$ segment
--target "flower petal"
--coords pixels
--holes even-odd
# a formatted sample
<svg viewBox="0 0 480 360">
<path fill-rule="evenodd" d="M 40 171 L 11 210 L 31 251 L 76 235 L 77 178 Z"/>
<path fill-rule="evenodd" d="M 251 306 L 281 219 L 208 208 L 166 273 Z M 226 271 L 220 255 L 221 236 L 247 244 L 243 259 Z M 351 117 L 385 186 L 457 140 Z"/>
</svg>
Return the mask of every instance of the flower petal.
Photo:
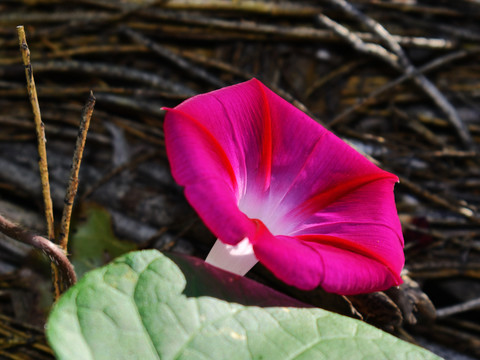
<svg viewBox="0 0 480 360">
<path fill-rule="evenodd" d="M 270 186 L 272 155 L 272 125 L 267 100 L 259 81 L 254 79 L 250 81 L 191 98 L 173 109 L 167 109 L 164 125 L 167 153 L 175 180 L 184 187 L 186 195 L 190 203 L 214 234 L 227 243 L 234 244 L 244 238 L 247 229 L 253 224 L 242 220 L 248 218 L 238 209 L 238 202 L 248 193 L 251 199 L 262 200 L 266 189 Z"/>
<path fill-rule="evenodd" d="M 305 235 L 296 237 L 300 242 L 313 248 L 322 259 L 326 271 L 323 279 L 320 285 L 326 290 L 344 295 L 348 295 L 385 290 L 393 286 L 396 286 L 402 283 L 400 272 L 393 268 L 388 260 L 383 258 L 375 251 L 367 247 L 363 247 L 359 242 L 350 241 L 345 239 L 327 235 Z"/>
<path fill-rule="evenodd" d="M 390 269 L 388 262 L 366 248 L 340 238 L 318 235 L 293 237 L 287 236 L 273 236 L 261 221 L 256 220 L 257 229 L 254 235 L 249 236 L 257 259 L 281 280 L 288 284 L 304 290 L 310 290 L 315 288 L 319 285 L 327 291 L 344 295 L 349 295 L 384 290 L 400 284 L 402 281 L 399 274 Z"/>
<path fill-rule="evenodd" d="M 274 236 L 260 220 L 255 220 L 256 230 L 248 236 L 253 248 L 256 258 L 278 278 L 288 284 L 293 285 L 301 289 L 308 290 L 315 288 L 322 283 L 326 270 L 321 258 L 313 248 L 303 243 L 292 237 L 284 236 Z"/>
<path fill-rule="evenodd" d="M 222 183 L 213 179 L 205 179 L 203 182 L 190 185 L 185 188 L 185 195 L 188 201 L 197 212 L 203 221 L 216 237 L 220 239 L 226 244 L 235 245 L 243 239 L 251 232 L 254 227 L 253 223 L 246 215 L 239 210 L 231 190 Z"/>
<path fill-rule="evenodd" d="M 269 181 L 271 162 L 271 122 L 268 107 L 256 80 L 252 80 L 241 84 L 232 86 L 194 97 L 177 106 L 174 110 L 180 112 L 186 117 L 193 119 L 204 127 L 219 144 L 230 163 L 239 183 L 239 191 L 236 195 L 243 195 L 248 185 L 257 186 L 259 182 L 263 184 Z M 173 122 L 170 118 L 172 114 L 169 110 L 166 117 L 166 126 Z M 182 124 L 177 127 L 182 131 Z M 168 127 L 164 131 L 169 132 Z"/>
<path fill-rule="evenodd" d="M 225 181 L 234 191 L 237 187 L 236 175 L 234 172 L 230 159 L 225 152 L 223 145 L 219 143 L 216 136 L 212 134 L 211 130 L 193 116 L 178 109 L 166 109 L 168 112 L 165 120 L 164 129 L 168 135 L 166 138 L 166 147 L 174 178 L 180 185 L 187 186 L 212 177 Z"/>
<path fill-rule="evenodd" d="M 181 185 L 185 187 L 185 196 L 204 222 L 217 237 L 221 237 L 223 241 L 229 244 L 235 244 L 242 240 L 252 225 L 249 219 L 238 209 L 236 196 L 237 184 L 236 177 L 229 159 L 216 139 L 205 126 L 195 119 L 179 110 L 174 109 L 169 111 L 165 121 L 165 125 L 167 154 L 169 158 L 174 178 Z"/>
<path fill-rule="evenodd" d="M 384 259 L 388 268 L 394 273 L 399 274 L 404 265 L 403 244 L 403 239 L 400 222 L 396 211 L 393 193 L 394 182 L 390 179 L 381 179 L 362 186 L 338 199 L 326 207 L 303 219 L 302 225 L 291 235 L 298 236 L 306 235 L 313 236 L 320 234 L 340 238 L 367 249 L 379 259 Z"/>
</svg>

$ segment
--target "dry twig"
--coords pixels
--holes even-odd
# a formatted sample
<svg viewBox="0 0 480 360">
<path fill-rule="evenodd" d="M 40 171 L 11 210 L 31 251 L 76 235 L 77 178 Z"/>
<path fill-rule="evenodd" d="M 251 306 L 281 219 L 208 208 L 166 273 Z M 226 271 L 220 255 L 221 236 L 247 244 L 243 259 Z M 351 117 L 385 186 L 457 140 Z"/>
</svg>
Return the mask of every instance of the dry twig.
<svg viewBox="0 0 480 360">
<path fill-rule="evenodd" d="M 32 66 L 30 62 L 30 52 L 26 40 L 25 30 L 23 26 L 18 26 L 17 30 L 22 57 L 25 68 L 25 72 L 27 83 L 27 88 L 33 111 L 37 137 L 38 144 L 39 166 L 41 180 L 43 192 L 44 206 L 47 228 L 48 238 L 53 242 L 55 238 L 53 209 L 50 188 L 46 148 L 45 126 L 42 121 L 33 74 Z M 55 297 L 57 298 L 61 295 L 62 280 L 60 279 L 58 270 L 55 263 L 52 263 L 53 282 L 55 291 Z"/>
<path fill-rule="evenodd" d="M 381 95 L 410 79 L 416 74 L 423 74 L 425 73 L 446 65 L 452 62 L 480 52 L 480 48 L 475 48 L 470 50 L 462 50 L 444 55 L 435 59 L 419 68 L 414 72 L 400 76 L 394 80 L 380 87 L 356 104 L 347 109 L 338 115 L 331 121 L 329 122 L 329 126 L 333 127 L 346 122 L 348 116 L 366 106 L 371 104 Z"/>
<path fill-rule="evenodd" d="M 391 51 L 386 50 L 386 49 L 375 44 L 366 43 L 351 31 L 322 14 L 318 15 L 319 22 L 332 29 L 339 35 L 349 42 L 359 51 L 373 55 L 385 61 L 393 67 L 407 75 L 411 75 L 417 84 L 437 105 L 445 114 L 453 127 L 455 128 L 464 145 L 470 149 L 474 149 L 474 145 L 473 140 L 467 127 L 464 122 L 460 119 L 456 110 L 446 98 L 430 80 L 416 70 L 406 55 L 396 39 L 378 22 L 362 13 L 345 0 L 328 0 L 332 3 L 338 6 L 348 14 L 352 16 L 380 37 L 386 44 Z"/>
<path fill-rule="evenodd" d="M 136 42 L 142 44 L 151 49 L 157 54 L 173 63 L 181 69 L 189 73 L 195 77 L 205 81 L 216 87 L 223 87 L 227 85 L 214 76 L 203 69 L 194 65 L 165 47 L 144 36 L 140 33 L 133 30 L 131 28 L 125 27 L 123 30 L 128 36 Z"/>
<path fill-rule="evenodd" d="M 437 309 L 436 313 L 438 318 L 442 318 L 446 317 L 463 312 L 464 312 L 480 308 L 480 298 L 478 298 L 463 303 L 443 308 L 439 309 Z"/>
<path fill-rule="evenodd" d="M 87 135 L 95 103 L 95 98 L 92 91 L 83 110 L 73 158 L 69 182 L 65 196 L 64 205 L 61 223 L 61 228 L 58 242 L 61 248 L 66 252 L 67 250 L 69 231 L 74 200 L 78 189 L 78 175 L 83 154 Z"/>
<path fill-rule="evenodd" d="M 61 61 L 54 60 L 52 61 L 36 64 L 36 71 L 72 72 L 77 71 L 88 74 L 100 74 L 103 76 L 107 76 L 126 80 L 130 81 L 141 82 L 156 88 L 162 89 L 186 96 L 191 96 L 196 94 L 186 86 L 165 79 L 155 74 L 135 69 L 122 66 L 117 66 L 105 63 L 86 62 L 73 60 Z"/>
</svg>

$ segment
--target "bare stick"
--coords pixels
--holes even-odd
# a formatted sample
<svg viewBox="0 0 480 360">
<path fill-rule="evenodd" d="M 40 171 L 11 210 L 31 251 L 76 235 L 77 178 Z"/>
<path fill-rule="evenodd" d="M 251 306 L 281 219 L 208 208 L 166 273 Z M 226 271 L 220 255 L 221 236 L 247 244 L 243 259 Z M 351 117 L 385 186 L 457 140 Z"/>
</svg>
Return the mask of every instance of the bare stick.
<svg viewBox="0 0 480 360">
<path fill-rule="evenodd" d="M 450 199 L 447 199 L 440 196 L 424 189 L 420 186 L 411 181 L 404 177 L 399 176 L 401 186 L 404 186 L 414 193 L 424 198 L 433 203 L 448 209 L 453 212 L 466 218 L 472 222 L 478 224 L 480 223 L 480 219 L 476 215 L 470 208 L 454 202 Z"/>
<path fill-rule="evenodd" d="M 436 69 L 449 63 L 473 54 L 480 52 L 480 48 L 476 48 L 468 51 L 463 50 L 445 55 L 435 59 L 419 68 L 415 72 L 401 75 L 396 79 L 380 87 L 356 104 L 350 107 L 334 118 L 328 125 L 332 127 L 346 122 L 347 117 L 352 113 L 366 106 L 371 104 L 382 94 L 390 90 L 413 77 L 417 73 L 424 73 Z"/>
<path fill-rule="evenodd" d="M 162 6 L 167 9 L 178 10 L 190 10 L 188 11 L 198 10 L 207 11 L 205 10 L 216 11 L 233 11 L 248 12 L 262 14 L 267 14 L 270 16 L 279 16 L 284 15 L 298 17 L 312 16 L 320 10 L 318 7 L 308 6 L 295 3 L 297 2 L 281 3 L 258 1 L 223 1 L 214 0 L 212 1 L 195 0 L 191 1 L 174 1 L 165 2 Z"/>
<path fill-rule="evenodd" d="M 295 26 L 275 25 L 243 20 L 227 20 L 209 16 L 201 15 L 197 13 L 191 14 L 184 12 L 171 12 L 163 10 L 149 9 L 140 12 L 141 15 L 152 17 L 159 20 L 197 26 L 208 26 L 209 29 L 213 28 L 223 30 L 233 30 L 261 37 L 265 35 L 273 35 L 277 39 L 293 39 L 317 41 L 339 41 L 340 37 L 333 36 L 332 31 L 314 28 L 307 26 Z M 407 46 L 425 47 L 436 48 L 449 49 L 454 47 L 454 43 L 448 40 L 436 38 L 412 37 L 397 35 L 393 37 L 401 44 Z M 377 37 L 369 33 L 360 32 L 355 34 L 365 41 L 373 42 L 378 41 Z M 130 25 L 135 27 L 135 24 Z"/>
<path fill-rule="evenodd" d="M 317 18 L 320 23 L 334 31 L 338 35 L 342 38 L 346 40 L 358 51 L 378 57 L 387 62 L 394 67 L 398 69 L 398 60 L 397 56 L 384 48 L 380 45 L 371 43 L 367 43 L 362 40 L 358 35 L 354 33 L 344 26 L 331 19 L 323 14 L 318 14 Z"/>
<path fill-rule="evenodd" d="M 27 84 L 27 88 L 33 111 L 38 143 L 39 165 L 43 194 L 47 227 L 48 236 L 52 241 L 54 238 L 54 226 L 53 209 L 50 191 L 49 176 L 48 171 L 46 147 L 45 128 L 41 119 L 41 115 L 37 95 L 30 58 L 30 52 L 26 42 L 26 38 L 23 26 L 18 26 L 17 29 L 19 40 L 20 48 L 25 69 Z"/>
<path fill-rule="evenodd" d="M 436 312 L 438 318 L 443 318 L 459 313 L 480 308 L 480 298 L 477 298 L 472 300 L 459 304 L 439 309 Z"/>
<path fill-rule="evenodd" d="M 206 71 L 205 70 L 186 60 L 182 57 L 176 54 L 167 48 L 151 40 L 140 33 L 135 31 L 127 27 L 122 28 L 123 32 L 137 43 L 141 44 L 149 48 L 157 54 L 178 66 L 178 67 L 196 77 L 203 80 L 216 87 L 223 87 L 227 85 L 216 77 Z"/>
<path fill-rule="evenodd" d="M 57 72 L 79 72 L 89 74 L 102 74 L 102 76 L 108 76 L 129 81 L 141 82 L 155 88 L 158 88 L 178 94 L 182 94 L 186 97 L 196 95 L 195 91 L 190 89 L 185 86 L 163 78 L 151 72 L 140 71 L 132 68 L 104 63 L 100 63 L 72 60 L 65 61 L 61 60 L 55 60 L 53 61 L 36 63 L 36 72 L 54 70 Z"/>
<path fill-rule="evenodd" d="M 41 115 L 33 74 L 32 66 L 30 60 L 30 52 L 26 40 L 25 30 L 23 26 L 17 26 L 17 31 L 19 40 L 19 44 L 25 69 L 27 88 L 34 115 L 34 119 L 38 144 L 39 166 L 43 195 L 48 237 L 50 241 L 54 241 L 55 237 L 54 224 L 53 208 L 50 189 L 47 158 L 46 147 L 45 127 L 41 119 Z M 52 262 L 53 283 L 55 291 L 55 298 L 57 299 L 61 293 L 62 282 L 56 265 Z"/>
<path fill-rule="evenodd" d="M 64 278 L 67 286 L 73 285 L 76 281 L 76 275 L 72 265 L 69 261 L 63 250 L 46 238 L 32 234 L 11 222 L 2 216 L 0 214 L 0 232 L 13 239 L 35 247 L 45 253 L 60 271 Z"/>
<path fill-rule="evenodd" d="M 345 0 L 328 0 L 332 3 L 336 5 L 370 29 L 373 33 L 377 34 L 391 51 L 371 51 L 371 44 L 364 42 L 347 29 L 321 14 L 317 17 L 324 25 L 332 29 L 338 34 L 354 45 L 357 50 L 372 54 L 382 59 L 398 70 L 408 75 L 413 74 L 413 79 L 418 86 L 431 98 L 444 113 L 451 124 L 455 129 L 463 144 L 470 149 L 474 148 L 473 140 L 466 125 L 460 118 L 457 112 L 453 106 L 431 81 L 422 74 L 418 72 L 408 58 L 397 40 L 379 23 L 375 20 L 365 15 Z M 393 61 L 391 54 L 396 56 L 397 60 Z"/>
<path fill-rule="evenodd" d="M 73 158 L 69 182 L 65 197 L 59 237 L 58 243 L 65 252 L 67 251 L 69 230 L 74 200 L 78 189 L 78 176 L 85 145 L 87 135 L 96 99 L 93 95 L 93 92 L 89 92 L 91 93 L 83 110 Z"/>
<path fill-rule="evenodd" d="M 355 18 L 380 37 L 387 46 L 392 52 L 398 56 L 400 64 L 406 67 L 410 65 L 410 62 L 407 57 L 403 50 L 396 39 L 379 23 L 375 20 L 367 16 L 361 12 L 347 1 L 345 0 L 329 0 L 329 2 L 342 8 L 342 10 Z"/>
</svg>

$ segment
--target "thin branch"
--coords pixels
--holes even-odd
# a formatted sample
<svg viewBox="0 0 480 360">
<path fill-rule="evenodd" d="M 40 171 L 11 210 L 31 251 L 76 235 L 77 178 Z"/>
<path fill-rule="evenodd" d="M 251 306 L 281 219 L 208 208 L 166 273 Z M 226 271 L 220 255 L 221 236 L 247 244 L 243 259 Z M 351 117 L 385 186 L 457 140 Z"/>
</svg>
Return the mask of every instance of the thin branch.
<svg viewBox="0 0 480 360">
<path fill-rule="evenodd" d="M 215 17 L 176 11 L 168 11 L 156 9 L 148 9 L 148 11 L 141 11 L 140 15 L 152 17 L 163 22 L 170 22 L 184 24 L 190 26 L 199 26 L 211 29 L 225 30 L 237 33 L 243 33 L 250 38 L 252 34 L 259 39 L 266 35 L 269 36 L 268 39 L 274 38 L 280 40 L 305 40 L 323 42 L 321 43 L 341 40 L 343 37 L 335 36 L 334 31 L 315 28 L 310 26 L 291 26 L 267 24 L 253 21 L 239 20 L 227 20 Z M 448 49 L 454 47 L 454 43 L 448 40 L 437 38 L 414 37 L 395 35 L 394 37 L 401 45 L 409 46 Z M 379 40 L 375 36 L 369 33 L 359 32 L 355 34 L 364 41 L 374 42 Z M 135 23 L 131 23 L 131 27 L 137 26 L 141 29 L 141 24 Z"/>
<path fill-rule="evenodd" d="M 59 237 L 58 243 L 63 250 L 67 251 L 69 231 L 74 200 L 78 189 L 78 176 L 85 145 L 87 135 L 96 99 L 93 95 L 93 92 L 89 92 L 91 93 L 83 110 L 73 158 L 69 182 L 65 197 Z"/>
<path fill-rule="evenodd" d="M 13 239 L 32 246 L 44 252 L 61 272 L 62 278 L 66 280 L 66 285 L 70 286 L 76 283 L 76 275 L 72 265 L 68 259 L 64 251 L 56 245 L 44 237 L 32 234 L 11 222 L 2 216 L 0 214 L 0 232 Z"/>
<path fill-rule="evenodd" d="M 436 312 L 438 318 L 444 318 L 452 315 L 471 310 L 474 310 L 480 308 L 480 298 L 477 298 L 472 300 L 459 304 L 439 309 Z"/>
<path fill-rule="evenodd" d="M 323 14 L 318 14 L 317 18 L 320 23 L 332 30 L 338 35 L 342 38 L 346 40 L 358 51 L 378 57 L 390 64 L 392 66 L 398 69 L 398 57 L 381 46 L 377 44 L 369 43 L 364 42 L 358 35 L 354 33 L 344 26 L 336 22 Z"/>
<path fill-rule="evenodd" d="M 41 119 L 41 115 L 33 74 L 32 66 L 30 62 L 30 52 L 26 42 L 26 38 L 23 26 L 18 26 L 17 30 L 19 38 L 19 43 L 26 74 L 27 86 L 29 97 L 32 107 L 38 142 L 39 166 L 41 178 L 47 226 L 47 230 L 50 240 L 54 240 L 54 226 L 53 209 L 50 190 L 48 169 L 46 147 L 45 127 Z"/>
<path fill-rule="evenodd" d="M 131 81 L 144 83 L 152 87 L 161 89 L 178 94 L 182 94 L 186 97 L 196 95 L 194 91 L 183 85 L 175 83 L 155 74 L 151 72 L 146 72 L 123 66 L 112 65 L 107 63 L 101 63 L 71 60 L 53 60 L 55 61 L 42 62 L 36 63 L 36 71 L 71 72 L 81 72 L 86 74 L 97 75 L 104 77 L 109 77 Z"/>
<path fill-rule="evenodd" d="M 390 82 L 380 87 L 361 100 L 361 101 L 347 109 L 335 117 L 328 125 L 331 127 L 337 126 L 341 123 L 345 123 L 348 116 L 354 112 L 359 110 L 364 107 L 371 104 L 382 94 L 410 79 L 417 73 L 425 73 L 436 69 L 449 63 L 473 54 L 480 52 L 480 47 L 469 51 L 463 50 L 447 54 L 437 58 L 417 69 L 416 72 L 402 75 Z"/>
<path fill-rule="evenodd" d="M 39 167 L 43 195 L 48 237 L 53 242 L 55 238 L 53 208 L 49 180 L 46 146 L 45 127 L 42 121 L 34 79 L 32 66 L 30 60 L 30 52 L 26 40 L 25 30 L 23 26 L 17 26 L 18 39 L 23 62 L 25 67 L 25 72 L 29 97 L 32 107 L 38 143 Z M 55 263 L 52 263 L 53 282 L 55 291 L 55 297 L 58 298 L 61 293 L 61 280 Z"/>
<path fill-rule="evenodd" d="M 330 0 L 328 1 L 337 6 L 363 24 L 373 32 L 379 36 L 391 51 L 376 51 L 372 52 L 370 43 L 365 43 L 359 38 L 345 27 L 341 31 L 334 29 L 341 25 L 321 14 L 318 17 L 323 24 L 337 32 L 337 34 L 341 36 L 354 45 L 357 50 L 372 54 L 382 59 L 398 70 L 402 71 L 406 75 L 413 74 L 413 79 L 418 86 L 431 98 L 444 113 L 451 124 L 455 129 L 463 144 L 470 149 L 474 149 L 474 142 L 466 125 L 460 118 L 457 112 L 453 106 L 431 81 L 417 71 L 406 55 L 399 43 L 382 25 L 375 20 L 365 15 L 345 0 Z M 392 61 L 391 53 L 397 57 L 397 61 Z M 334 27 L 335 24 L 339 26 Z"/>
<path fill-rule="evenodd" d="M 444 198 L 425 189 L 413 182 L 404 177 L 400 176 L 399 181 L 400 186 L 404 186 L 412 192 L 422 197 L 435 204 L 450 210 L 451 211 L 466 218 L 473 223 L 480 224 L 480 218 L 478 218 L 473 210 L 468 207 L 458 203 L 449 199 Z"/>
<path fill-rule="evenodd" d="M 271 16 L 281 16 L 304 17 L 308 17 L 313 15 L 319 11 L 319 7 L 316 7 L 298 4 L 294 2 L 280 3 L 260 1 L 252 1 L 248 0 L 244 1 L 223 1 L 215 0 L 211 1 L 197 0 L 175 0 L 164 2 L 163 7 L 167 9 L 180 10 L 222 11 L 245 12 L 261 14 L 265 14 Z"/>
<path fill-rule="evenodd" d="M 348 14 L 356 19 L 363 24 L 374 33 L 378 35 L 392 52 L 397 56 L 400 64 L 404 67 L 411 66 L 410 62 L 408 58 L 401 47 L 396 39 L 379 23 L 375 20 L 367 16 L 360 11 L 345 0 L 328 0 L 333 4 L 340 7 L 344 11 Z"/>
<path fill-rule="evenodd" d="M 121 30 L 133 40 L 137 43 L 145 46 L 149 48 L 154 52 L 164 58 L 173 63 L 181 69 L 189 73 L 195 77 L 203 80 L 216 87 L 224 87 L 226 84 L 214 76 L 203 69 L 188 61 L 179 55 L 176 54 L 167 48 L 155 42 L 138 32 L 126 27 Z"/>
</svg>

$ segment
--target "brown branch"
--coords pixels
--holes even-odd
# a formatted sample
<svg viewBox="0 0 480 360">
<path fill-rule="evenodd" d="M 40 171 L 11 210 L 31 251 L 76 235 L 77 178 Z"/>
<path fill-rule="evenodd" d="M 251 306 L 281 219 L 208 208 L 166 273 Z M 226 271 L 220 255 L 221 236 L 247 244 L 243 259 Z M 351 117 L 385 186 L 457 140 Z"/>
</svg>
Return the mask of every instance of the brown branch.
<svg viewBox="0 0 480 360">
<path fill-rule="evenodd" d="M 44 237 L 32 234 L 11 222 L 2 216 L 0 214 L 0 232 L 13 239 L 32 246 L 40 250 L 48 256 L 52 262 L 60 271 L 63 276 L 62 277 L 65 281 L 67 286 L 70 286 L 76 283 L 76 275 L 72 265 L 68 259 L 64 251 L 56 245 Z"/>
<path fill-rule="evenodd" d="M 79 72 L 92 75 L 104 76 L 131 81 L 144 83 L 152 87 L 161 89 L 178 94 L 182 94 L 186 97 L 196 95 L 194 91 L 183 85 L 175 83 L 155 74 L 151 72 L 141 71 L 136 69 L 123 66 L 112 65 L 107 63 L 101 63 L 71 60 L 62 61 L 60 60 L 54 60 L 52 61 L 36 63 L 36 71 L 71 72 Z"/>
<path fill-rule="evenodd" d="M 226 1 L 212 0 L 208 1 L 198 0 L 191 0 L 187 1 L 183 0 L 175 0 L 173 1 L 164 2 L 163 7 L 167 9 L 180 10 L 221 11 L 244 12 L 262 14 L 266 14 L 272 16 L 280 16 L 307 17 L 312 16 L 317 13 L 320 9 L 317 7 L 302 5 L 292 2 L 279 3 L 260 1 Z"/>
<path fill-rule="evenodd" d="M 176 54 L 167 48 L 155 42 L 138 32 L 126 27 L 121 30 L 134 41 L 147 47 L 157 54 L 171 62 L 184 71 L 189 73 L 195 77 L 201 79 L 214 86 L 220 88 L 227 85 L 219 79 L 203 69 L 188 61 L 179 55 Z"/>
<path fill-rule="evenodd" d="M 326 26 L 332 29 L 349 42 L 358 50 L 378 57 L 406 75 L 412 75 L 414 81 L 437 105 L 444 113 L 449 121 L 456 131 L 463 144 L 470 149 L 474 149 L 474 142 L 466 125 L 460 118 L 454 107 L 435 85 L 415 68 L 408 58 L 397 40 L 378 22 L 362 13 L 345 0 L 328 0 L 333 4 L 340 7 L 343 11 L 350 15 L 363 24 L 373 32 L 379 36 L 391 51 L 375 49 L 375 52 L 371 50 L 373 44 L 364 42 L 352 32 L 322 14 L 318 16 L 319 20 Z M 392 56 L 396 56 L 396 61 Z"/>
<path fill-rule="evenodd" d="M 363 24 L 374 33 L 378 35 L 392 52 L 397 56 L 400 64 L 406 67 L 411 65 L 409 60 L 401 47 L 396 39 L 379 23 L 375 20 L 367 16 L 360 11 L 345 0 L 328 0 L 333 4 L 340 7 L 344 11 L 348 14 L 356 19 Z"/>
<path fill-rule="evenodd" d="M 480 298 L 478 298 L 459 304 L 439 309 L 436 312 L 437 318 L 442 318 L 450 316 L 456 314 L 480 308 Z"/>
<path fill-rule="evenodd" d="M 414 73 L 409 73 L 401 76 L 379 88 L 371 93 L 361 101 L 347 109 L 340 114 L 336 116 L 333 120 L 329 122 L 329 126 L 333 127 L 345 122 L 349 115 L 358 110 L 373 103 L 380 95 L 388 91 L 410 79 L 416 74 Z M 460 50 L 435 59 L 415 71 L 418 73 L 425 73 L 433 70 L 457 60 L 476 53 L 480 53 L 480 48 L 476 48 L 471 50 Z"/>
<path fill-rule="evenodd" d="M 69 182 L 65 197 L 59 237 L 58 243 L 63 250 L 67 251 L 69 231 L 74 200 L 78 187 L 78 176 L 85 145 L 87 135 L 96 99 L 93 95 L 93 92 L 89 92 L 91 93 L 83 110 L 73 158 Z"/>
<path fill-rule="evenodd" d="M 154 9 L 148 9 L 148 11 L 141 11 L 139 14 L 144 16 L 153 17 L 164 22 L 171 22 L 185 24 L 191 28 L 193 26 L 202 27 L 210 29 L 226 30 L 237 34 L 254 35 L 259 39 L 267 35 L 269 40 L 273 37 L 278 40 L 306 40 L 320 42 L 327 42 L 338 41 L 343 38 L 335 34 L 335 31 L 315 28 L 310 26 L 291 26 L 267 24 L 258 22 L 242 20 L 227 20 L 210 16 L 203 16 L 196 13 L 192 14 L 185 12 L 176 12 Z M 453 47 L 454 43 L 448 40 L 436 38 L 415 37 L 395 35 L 394 38 L 402 45 L 407 46 L 448 49 Z M 379 40 L 375 36 L 369 33 L 359 32 L 355 34 L 364 41 L 374 42 Z M 130 23 L 132 27 L 142 28 L 142 24 L 136 23 Z"/>
<path fill-rule="evenodd" d="M 349 30 L 349 29 L 333 20 L 323 14 L 319 14 L 317 17 L 318 21 L 325 26 L 333 31 L 342 38 L 349 42 L 355 49 L 361 52 L 380 58 L 385 61 L 393 67 L 398 68 L 398 57 L 394 54 L 384 48 L 380 45 L 371 43 L 367 43 L 363 40 L 355 33 Z"/>
<path fill-rule="evenodd" d="M 54 238 L 54 226 L 53 209 L 50 191 L 46 148 L 45 127 L 41 119 L 41 115 L 33 74 L 32 66 L 30 62 L 30 52 L 26 42 L 26 38 L 23 26 L 17 26 L 20 48 L 25 69 L 27 84 L 27 88 L 34 115 L 34 120 L 36 128 L 36 132 L 38 141 L 39 165 L 42 185 L 48 236 L 52 241 Z"/>
<path fill-rule="evenodd" d="M 413 182 L 404 177 L 400 176 L 399 178 L 400 180 L 399 185 L 405 187 L 412 192 L 435 204 L 447 209 L 459 215 L 464 217 L 473 223 L 480 224 L 480 218 L 478 218 L 473 210 L 468 207 L 458 203 L 449 199 L 444 198 L 425 189 Z"/>
<path fill-rule="evenodd" d="M 55 237 L 53 209 L 49 180 L 46 146 L 45 127 L 42 121 L 34 79 L 32 66 L 30 60 L 30 52 L 26 40 L 25 30 L 23 26 L 17 26 L 17 31 L 19 40 L 19 44 L 23 62 L 25 67 L 25 72 L 29 97 L 32 107 L 38 144 L 39 166 L 44 204 L 45 218 L 46 216 L 47 231 L 50 241 L 54 241 Z M 55 291 L 55 297 L 58 298 L 61 293 L 61 280 L 56 265 L 52 263 L 53 282 Z"/>
</svg>

